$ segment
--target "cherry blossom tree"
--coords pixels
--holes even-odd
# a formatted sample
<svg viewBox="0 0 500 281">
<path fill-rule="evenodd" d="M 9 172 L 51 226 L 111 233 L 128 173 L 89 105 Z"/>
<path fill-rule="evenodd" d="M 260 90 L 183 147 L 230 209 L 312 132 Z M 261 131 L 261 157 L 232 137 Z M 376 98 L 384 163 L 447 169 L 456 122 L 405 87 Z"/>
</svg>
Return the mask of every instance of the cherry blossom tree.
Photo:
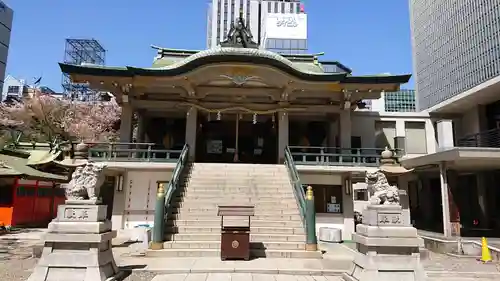
<svg viewBox="0 0 500 281">
<path fill-rule="evenodd" d="M 110 140 L 116 138 L 116 132 L 114 128 L 120 117 L 121 110 L 117 103 L 113 100 L 106 102 L 84 102 L 62 99 L 36 92 L 29 97 L 25 97 L 20 101 L 14 101 L 0 105 L 0 127 L 5 130 L 18 132 L 31 140 L 55 142 L 64 141 L 86 141 L 86 142 Z"/>
</svg>

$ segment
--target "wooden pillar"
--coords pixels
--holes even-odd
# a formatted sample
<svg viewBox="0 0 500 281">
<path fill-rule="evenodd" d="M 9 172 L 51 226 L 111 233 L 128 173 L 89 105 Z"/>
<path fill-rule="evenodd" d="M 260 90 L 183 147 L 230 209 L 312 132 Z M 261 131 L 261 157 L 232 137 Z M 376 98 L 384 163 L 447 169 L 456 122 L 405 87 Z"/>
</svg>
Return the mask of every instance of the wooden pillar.
<svg viewBox="0 0 500 281">
<path fill-rule="evenodd" d="M 127 103 L 126 103 L 122 105 L 121 119 L 120 128 L 119 132 L 120 142 L 127 143 L 131 142 L 132 132 L 132 127 L 133 111 L 131 106 Z"/>
<path fill-rule="evenodd" d="M 188 111 L 186 117 L 185 143 L 188 144 L 189 148 L 189 159 L 193 161 L 195 157 L 196 149 L 197 127 L 198 126 L 197 121 L 197 109 L 193 107 L 191 107 Z"/>
<path fill-rule="evenodd" d="M 288 113 L 284 112 L 279 112 L 278 115 L 278 163 L 284 163 L 284 157 L 285 149 L 288 145 L 289 141 L 289 120 Z"/>
</svg>

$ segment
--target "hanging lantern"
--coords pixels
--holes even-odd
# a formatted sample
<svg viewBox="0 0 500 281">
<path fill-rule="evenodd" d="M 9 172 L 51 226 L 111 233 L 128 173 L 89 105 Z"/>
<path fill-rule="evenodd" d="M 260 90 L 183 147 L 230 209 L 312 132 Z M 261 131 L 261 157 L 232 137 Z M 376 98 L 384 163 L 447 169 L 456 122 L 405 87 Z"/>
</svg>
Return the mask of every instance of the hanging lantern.
<svg viewBox="0 0 500 281">
<path fill-rule="evenodd" d="M 252 121 L 254 125 L 255 124 L 257 123 L 257 115 L 258 114 L 254 113 Z"/>
<path fill-rule="evenodd" d="M 221 114 L 219 110 L 217 113 L 217 121 L 220 121 L 221 119 Z"/>
</svg>

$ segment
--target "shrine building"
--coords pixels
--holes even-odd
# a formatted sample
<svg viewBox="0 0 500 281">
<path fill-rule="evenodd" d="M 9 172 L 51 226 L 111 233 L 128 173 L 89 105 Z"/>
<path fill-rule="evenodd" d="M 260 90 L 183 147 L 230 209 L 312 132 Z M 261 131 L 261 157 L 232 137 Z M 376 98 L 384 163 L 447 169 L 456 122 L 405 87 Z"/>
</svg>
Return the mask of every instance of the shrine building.
<svg viewBox="0 0 500 281">
<path fill-rule="evenodd" d="M 354 214 L 355 202 L 365 200 L 367 195 L 357 188 L 364 183 L 365 171 L 376 171 L 380 164 L 380 154 L 386 148 L 392 149 L 397 157 L 404 159 L 436 152 L 434 124 L 428 113 L 379 113 L 359 110 L 358 105 L 361 101 L 380 98 L 382 92 L 396 91 L 411 78 L 410 74 L 392 75 L 386 74 L 354 75 L 348 67 L 339 62 L 321 61 L 322 54 L 282 55 L 259 48 L 243 24 L 233 26 L 222 46 L 206 50 L 184 50 L 155 47 L 157 54 L 151 68 L 60 64 L 61 70 L 70 75 L 73 82 L 89 84 L 92 89 L 113 93 L 122 110 L 119 143 L 90 143 L 89 160 L 106 162 L 108 174 L 116 176 L 115 191 L 112 200 L 112 216 L 113 228 L 124 232 L 137 226 L 154 223 L 155 202 L 159 185 L 163 183 L 172 189 L 181 179 L 183 174 L 189 175 L 186 189 L 190 188 L 189 178 L 211 169 L 214 174 L 207 177 L 223 174 L 229 179 L 236 166 L 258 174 L 260 170 L 276 168 L 273 173 L 285 166 L 287 171 L 283 176 L 292 178 L 291 182 L 313 187 L 317 227 L 330 226 L 342 229 L 342 239 L 349 240 L 354 229 Z M 389 179 L 404 189 L 415 174 L 409 174 Z M 325 72 L 325 65 L 335 65 L 335 72 Z M 409 208 L 408 198 L 403 196 L 403 208 Z"/>
</svg>

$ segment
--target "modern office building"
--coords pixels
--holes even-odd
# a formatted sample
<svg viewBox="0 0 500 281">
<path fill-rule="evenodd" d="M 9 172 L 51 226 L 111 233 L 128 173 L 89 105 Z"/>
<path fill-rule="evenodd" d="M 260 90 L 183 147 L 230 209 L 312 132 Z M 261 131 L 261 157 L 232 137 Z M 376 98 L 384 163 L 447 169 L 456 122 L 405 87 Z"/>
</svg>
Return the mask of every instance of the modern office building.
<svg viewBox="0 0 500 281">
<path fill-rule="evenodd" d="M 500 179 L 500 0 L 438 0 L 434 1 L 420 0 L 410 0 L 410 13 L 417 108 L 430 114 L 433 120 L 437 147 L 436 152 L 401 161 L 408 168 L 414 168 L 419 171 L 419 176 L 409 189 L 410 208 L 415 218 L 417 228 L 442 232 L 446 236 L 457 235 L 482 237 L 480 236 L 500 237 L 500 193 L 496 187 Z M 438 190 L 442 196 L 435 196 Z"/>
<path fill-rule="evenodd" d="M 468 0 L 438 0 L 434 1 L 422 0 L 410 0 L 410 13 L 412 36 L 414 70 L 416 82 L 418 110 L 434 110 L 440 104 L 445 102 L 449 103 L 450 99 L 491 80 L 500 75 L 500 0 L 484 0 L 480 1 Z"/>
<path fill-rule="evenodd" d="M 367 110 L 381 112 L 416 112 L 416 107 L 415 90 L 405 89 L 400 89 L 402 90 L 391 92 L 386 92 L 382 93 L 381 98 L 374 100 L 365 100 L 365 107 Z"/>
<path fill-rule="evenodd" d="M 13 19 L 13 10 L 9 8 L 6 4 L 0 1 L 0 87 L 3 88 L 3 83 L 5 76 L 7 60 L 10 41 L 11 32 Z"/>
<path fill-rule="evenodd" d="M 261 47 L 274 52 L 282 54 L 303 54 L 307 53 L 308 46 L 307 41 L 307 16 L 305 12 L 303 4 L 296 0 L 289 1 L 263 1 L 261 5 Z"/>
</svg>

